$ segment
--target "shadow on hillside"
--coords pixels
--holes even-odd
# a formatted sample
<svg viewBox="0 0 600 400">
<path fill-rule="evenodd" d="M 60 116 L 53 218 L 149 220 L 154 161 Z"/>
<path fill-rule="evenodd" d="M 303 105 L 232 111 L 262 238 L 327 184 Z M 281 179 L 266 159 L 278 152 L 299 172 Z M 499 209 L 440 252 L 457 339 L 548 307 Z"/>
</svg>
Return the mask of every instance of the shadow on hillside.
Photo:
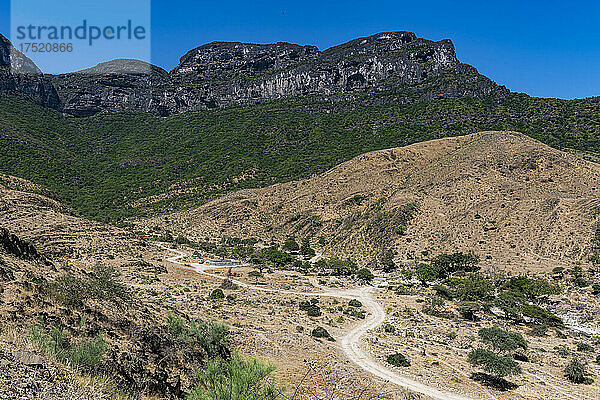
<svg viewBox="0 0 600 400">
<path fill-rule="evenodd" d="M 517 384 L 510 382 L 502 378 L 500 378 L 487 374 L 478 372 L 471 375 L 471 379 L 476 381 L 487 387 L 502 391 L 513 390 L 519 386 Z"/>
</svg>

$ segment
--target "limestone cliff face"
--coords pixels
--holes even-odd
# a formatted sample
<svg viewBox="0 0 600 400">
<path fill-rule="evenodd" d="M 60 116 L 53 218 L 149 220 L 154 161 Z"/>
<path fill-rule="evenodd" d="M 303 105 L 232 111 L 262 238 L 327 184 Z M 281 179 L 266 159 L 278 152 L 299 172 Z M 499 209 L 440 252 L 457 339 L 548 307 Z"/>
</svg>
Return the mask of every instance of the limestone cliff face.
<svg viewBox="0 0 600 400">
<path fill-rule="evenodd" d="M 215 42 L 191 50 L 181 58 L 179 65 L 169 73 L 157 67 L 130 60 L 118 60 L 102 64 L 89 70 L 49 78 L 60 96 L 60 109 L 74 115 L 89 115 L 103 111 L 145 111 L 165 115 L 203 109 L 255 103 L 295 96 L 315 95 L 334 103 L 344 101 L 373 102 L 374 96 L 364 96 L 379 93 L 392 94 L 391 100 L 401 103 L 445 97 L 493 97 L 500 100 L 510 92 L 478 73 L 476 69 L 458 61 L 452 42 L 448 40 L 435 42 L 419 38 L 411 32 L 390 32 L 357 39 L 321 52 L 315 46 L 302 46 L 288 43 L 258 44 Z"/>
<path fill-rule="evenodd" d="M 58 108 L 60 104 L 59 96 L 54 87 L 31 60 L 15 49 L 9 41 L 4 36 L 0 35 L 0 93 L 5 93 L 19 95 L 28 99 L 40 105 L 47 106 L 53 108 Z"/>
</svg>

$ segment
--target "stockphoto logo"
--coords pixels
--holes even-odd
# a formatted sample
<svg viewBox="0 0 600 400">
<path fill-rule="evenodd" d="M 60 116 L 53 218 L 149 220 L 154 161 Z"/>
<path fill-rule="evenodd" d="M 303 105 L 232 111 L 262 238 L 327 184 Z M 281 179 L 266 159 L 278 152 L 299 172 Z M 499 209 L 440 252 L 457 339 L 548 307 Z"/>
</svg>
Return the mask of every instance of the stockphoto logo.
<svg viewBox="0 0 600 400">
<path fill-rule="evenodd" d="M 133 20 L 128 20 L 126 24 L 120 25 L 111 25 L 103 26 L 89 25 L 87 20 L 83 20 L 81 25 L 74 27 L 68 25 L 60 26 L 38 26 L 31 24 L 27 26 L 17 26 L 16 30 L 17 34 L 17 40 L 28 40 L 32 42 L 39 41 L 71 41 L 75 39 L 85 41 L 91 46 L 98 40 L 143 40 L 147 39 L 147 28 L 141 25 L 134 25 Z M 23 51 L 23 43 L 21 43 L 21 51 Z"/>
<path fill-rule="evenodd" d="M 17 51 L 11 61 L 12 68 L 23 68 L 34 72 L 40 70 L 44 73 L 58 75 L 71 72 L 90 73 L 103 73 L 115 68 L 120 72 L 137 72 L 149 70 L 151 49 L 150 40 L 150 0 L 104 0 L 100 2 L 89 2 L 78 0 L 12 0 L 11 5 L 11 25 L 10 40 Z M 37 67 L 33 69 L 31 62 Z M 124 60 L 128 62 L 118 62 Z"/>
</svg>

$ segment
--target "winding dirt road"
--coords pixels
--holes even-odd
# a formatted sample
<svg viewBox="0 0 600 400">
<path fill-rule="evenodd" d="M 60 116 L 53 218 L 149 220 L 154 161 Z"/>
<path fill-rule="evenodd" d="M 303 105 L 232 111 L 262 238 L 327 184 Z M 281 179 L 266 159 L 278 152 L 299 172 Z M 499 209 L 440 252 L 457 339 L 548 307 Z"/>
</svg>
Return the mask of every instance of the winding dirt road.
<svg viewBox="0 0 600 400">
<path fill-rule="evenodd" d="M 366 371 L 388 382 L 417 393 L 439 400 L 474 400 L 476 399 L 455 393 L 442 390 L 400 375 L 380 363 L 360 347 L 362 338 L 370 331 L 378 327 L 386 320 L 387 316 L 382 306 L 374 299 L 372 293 L 375 287 L 367 287 L 358 289 L 338 290 L 333 290 L 318 284 L 314 278 L 308 279 L 316 287 L 325 291 L 321 292 L 299 292 L 278 290 L 266 288 L 231 279 L 237 285 L 250 289 L 266 292 L 306 296 L 317 296 L 359 300 L 369 312 L 369 316 L 360 324 L 355 326 L 340 339 L 341 346 L 347 358 Z M 186 253 L 166 247 L 162 244 L 156 244 L 161 248 L 177 255 L 166 258 L 167 261 L 185 268 L 193 270 L 200 274 L 223 280 L 225 277 L 207 271 L 220 268 L 229 268 L 229 265 L 214 266 L 204 264 L 179 261 L 188 256 Z M 239 263 L 235 267 L 240 267 Z"/>
</svg>

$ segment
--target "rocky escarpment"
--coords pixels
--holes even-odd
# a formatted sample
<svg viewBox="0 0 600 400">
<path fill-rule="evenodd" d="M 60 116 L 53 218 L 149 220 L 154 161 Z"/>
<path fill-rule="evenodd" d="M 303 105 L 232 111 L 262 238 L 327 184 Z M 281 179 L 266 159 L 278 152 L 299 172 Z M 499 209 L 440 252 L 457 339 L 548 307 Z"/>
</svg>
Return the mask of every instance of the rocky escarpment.
<svg viewBox="0 0 600 400">
<path fill-rule="evenodd" d="M 151 111 L 164 115 L 177 110 L 177 105 L 167 110 L 164 104 L 169 102 L 167 91 L 171 84 L 169 73 L 160 68 L 138 60 L 113 60 L 82 71 L 56 76 L 49 77 L 61 96 L 61 110 L 74 116 L 86 116 L 95 114 L 102 111 Z"/>
<path fill-rule="evenodd" d="M 57 91 L 51 83 L 30 59 L 14 48 L 10 42 L 4 36 L 0 35 L 0 93 L 14 94 L 19 95 L 28 99 L 39 105 L 55 108 L 60 108 L 60 100 Z"/>
<path fill-rule="evenodd" d="M 49 77 L 59 94 L 61 110 L 77 116 L 91 115 L 103 111 L 145 111 L 164 115 L 211 108 L 250 104 L 296 96 L 316 96 L 330 104 L 349 103 L 356 104 L 387 101 L 404 103 L 446 97 L 492 97 L 500 100 L 508 95 L 509 91 L 479 74 L 475 68 L 459 62 L 451 40 L 434 41 L 418 38 L 411 32 L 390 32 L 357 39 L 321 52 L 315 46 L 303 46 L 287 43 L 265 44 L 252 44 L 233 42 L 214 42 L 195 48 L 182 57 L 178 66 L 169 73 L 157 67 L 134 60 L 115 60 L 84 71 Z"/>
</svg>

